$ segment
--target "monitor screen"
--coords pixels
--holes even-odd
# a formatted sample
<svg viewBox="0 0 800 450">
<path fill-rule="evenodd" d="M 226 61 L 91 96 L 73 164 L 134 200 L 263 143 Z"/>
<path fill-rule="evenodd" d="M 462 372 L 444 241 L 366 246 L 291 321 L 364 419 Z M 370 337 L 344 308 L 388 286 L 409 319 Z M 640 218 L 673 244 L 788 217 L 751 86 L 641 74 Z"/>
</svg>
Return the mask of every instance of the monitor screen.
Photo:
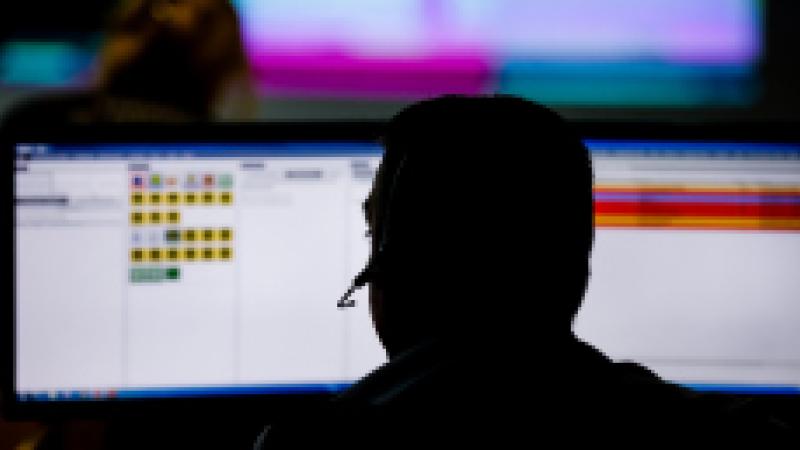
<svg viewBox="0 0 800 450">
<path fill-rule="evenodd" d="M 596 237 L 591 266 L 591 279 L 585 300 L 574 326 L 575 333 L 616 360 L 634 360 L 652 369 L 661 377 L 699 390 L 800 394 L 800 330 L 797 326 L 800 310 L 797 300 L 800 290 L 800 150 L 799 144 L 650 141 L 590 141 L 595 173 L 595 211 Z"/>
<path fill-rule="evenodd" d="M 16 172 L 16 391 L 22 399 L 66 400 L 255 394 L 336 392 L 381 363 L 386 356 L 373 331 L 364 291 L 357 294 L 358 308 L 338 311 L 335 303 L 367 260 L 368 242 L 362 207 L 382 151 L 377 144 L 366 142 L 324 143 L 117 145 L 19 145 Z"/>
<path fill-rule="evenodd" d="M 368 240 L 361 206 L 381 156 L 381 148 L 372 142 L 328 142 L 197 144 L 18 144 L 15 177 L 16 252 L 15 383 L 17 399 L 24 402 L 80 401 L 328 392 L 338 392 L 386 360 L 370 321 L 365 290 L 356 293 L 357 308 L 338 310 L 335 303 L 367 259 Z M 595 167 L 596 235 L 590 286 L 573 331 L 615 360 L 634 360 L 649 367 L 663 378 L 699 390 L 754 393 L 800 393 L 800 332 L 797 328 L 800 256 L 800 144 L 622 140 L 589 140 Z"/>
</svg>

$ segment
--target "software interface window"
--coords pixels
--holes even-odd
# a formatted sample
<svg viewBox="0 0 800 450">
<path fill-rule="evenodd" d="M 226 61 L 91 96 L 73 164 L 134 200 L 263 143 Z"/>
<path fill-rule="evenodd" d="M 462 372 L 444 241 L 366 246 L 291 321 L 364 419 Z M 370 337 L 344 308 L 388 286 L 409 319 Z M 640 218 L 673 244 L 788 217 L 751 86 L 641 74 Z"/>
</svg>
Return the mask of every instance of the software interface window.
<svg viewBox="0 0 800 450">
<path fill-rule="evenodd" d="M 631 359 L 649 367 L 664 378 L 703 389 L 800 394 L 800 329 L 796 326 L 800 313 L 800 276 L 800 145 L 630 142 L 590 142 L 595 168 L 595 215 L 597 234 L 592 261 L 592 276 L 584 305 L 573 327 L 577 334 L 618 360 Z"/>
<path fill-rule="evenodd" d="M 18 145 L 16 180 L 17 393 L 24 400 L 258 393 L 341 389 L 386 360 L 372 327 L 364 289 L 356 294 L 357 308 L 338 310 L 335 302 L 367 259 L 368 241 L 361 207 L 380 159 L 380 148 L 372 144 L 317 144 L 93 146 Z M 649 366 L 666 379 L 700 388 L 800 391 L 800 333 L 797 329 L 800 255 L 800 146 L 762 145 L 590 141 L 596 171 L 596 240 L 589 291 L 575 324 L 575 333 L 618 360 L 631 359 Z"/>
<path fill-rule="evenodd" d="M 239 149 L 257 156 L 220 157 L 238 151 L 226 147 L 210 148 L 188 157 L 189 148 L 94 148 L 65 158 L 73 149 L 50 148 L 38 156 L 39 147 L 21 146 L 28 156 L 19 160 L 17 170 L 17 389 L 22 392 L 91 391 L 98 395 L 123 394 L 123 390 L 199 386 L 334 386 L 361 376 L 385 358 L 371 325 L 363 292 L 357 309 L 337 310 L 335 302 L 367 259 L 368 245 L 361 204 L 370 189 L 380 150 L 372 145 L 342 144 L 325 147 L 272 147 Z"/>
</svg>

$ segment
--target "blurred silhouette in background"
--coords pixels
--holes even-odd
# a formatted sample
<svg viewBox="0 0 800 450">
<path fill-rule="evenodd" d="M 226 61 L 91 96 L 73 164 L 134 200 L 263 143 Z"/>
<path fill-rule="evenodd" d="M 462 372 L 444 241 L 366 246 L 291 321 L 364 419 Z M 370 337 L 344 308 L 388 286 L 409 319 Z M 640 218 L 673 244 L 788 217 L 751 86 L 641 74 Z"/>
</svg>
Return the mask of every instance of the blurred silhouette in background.
<svg viewBox="0 0 800 450">
<path fill-rule="evenodd" d="M 123 0 L 112 15 L 106 37 L 99 52 L 96 78 L 91 89 L 82 93 L 44 96 L 21 103 L 7 114 L 6 126 L 38 126 L 106 122 L 174 122 L 247 119 L 255 114 L 256 103 L 235 10 L 228 0 Z"/>
<path fill-rule="evenodd" d="M 720 441 L 746 433 L 766 437 L 785 430 L 779 422 L 662 381 L 654 373 L 634 363 L 616 363 L 572 334 L 571 327 L 587 286 L 593 237 L 593 177 L 589 152 L 565 121 L 548 109 L 516 97 L 448 97 L 416 103 L 392 119 L 384 135 L 385 155 L 364 208 L 372 237 L 371 259 L 353 285 L 370 285 L 370 308 L 375 328 L 389 356 L 389 362 L 358 382 L 331 405 L 331 410 L 313 419 L 306 415 L 268 429 L 256 444 L 263 448 L 304 448 L 311 445 L 370 447 L 374 445 L 440 447 L 483 444 L 508 446 L 563 438 L 575 432 L 595 440 L 616 441 L 632 437 L 678 439 L 697 435 Z"/>
</svg>

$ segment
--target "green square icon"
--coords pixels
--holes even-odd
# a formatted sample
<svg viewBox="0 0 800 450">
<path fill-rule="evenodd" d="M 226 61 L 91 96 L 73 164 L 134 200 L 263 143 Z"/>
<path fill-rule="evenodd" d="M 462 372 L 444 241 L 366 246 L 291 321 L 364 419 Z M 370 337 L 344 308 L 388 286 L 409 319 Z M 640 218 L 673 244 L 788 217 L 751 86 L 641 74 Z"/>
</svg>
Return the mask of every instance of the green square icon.
<svg viewBox="0 0 800 450">
<path fill-rule="evenodd" d="M 218 183 L 218 187 L 221 189 L 228 189 L 232 188 L 233 184 L 233 176 L 230 174 L 220 174 L 217 179 Z"/>
<path fill-rule="evenodd" d="M 167 230 L 165 234 L 165 238 L 166 242 L 171 243 L 179 242 L 180 240 L 180 230 L 171 229 Z"/>
<path fill-rule="evenodd" d="M 180 269 L 176 267 L 170 267 L 172 268 L 167 268 L 165 271 L 165 279 L 171 281 L 179 280 L 180 278 Z"/>
</svg>

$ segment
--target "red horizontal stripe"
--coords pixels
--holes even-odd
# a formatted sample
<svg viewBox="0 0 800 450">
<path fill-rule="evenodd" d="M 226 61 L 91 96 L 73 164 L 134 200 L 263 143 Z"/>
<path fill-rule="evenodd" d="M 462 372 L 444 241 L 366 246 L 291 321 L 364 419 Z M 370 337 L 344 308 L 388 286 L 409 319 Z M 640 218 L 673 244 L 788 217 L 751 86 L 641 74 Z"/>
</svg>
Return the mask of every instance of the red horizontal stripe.
<svg viewBox="0 0 800 450">
<path fill-rule="evenodd" d="M 794 204 L 729 204 L 707 203 L 673 203 L 651 202 L 609 202 L 597 201 L 595 205 L 595 214 L 644 215 L 698 216 L 719 217 L 759 217 L 782 218 L 800 218 L 800 205 Z"/>
</svg>

